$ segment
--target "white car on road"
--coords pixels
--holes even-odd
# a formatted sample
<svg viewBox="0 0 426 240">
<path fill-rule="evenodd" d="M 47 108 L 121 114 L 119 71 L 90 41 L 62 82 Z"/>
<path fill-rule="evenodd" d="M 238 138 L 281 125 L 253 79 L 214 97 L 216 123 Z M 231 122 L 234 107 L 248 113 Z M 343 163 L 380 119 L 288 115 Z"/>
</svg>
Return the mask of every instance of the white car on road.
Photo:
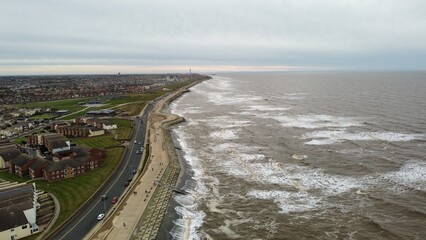
<svg viewBox="0 0 426 240">
<path fill-rule="evenodd" d="M 105 215 L 105 214 L 102 213 L 98 215 L 97 220 L 99 221 L 103 219 Z"/>
</svg>

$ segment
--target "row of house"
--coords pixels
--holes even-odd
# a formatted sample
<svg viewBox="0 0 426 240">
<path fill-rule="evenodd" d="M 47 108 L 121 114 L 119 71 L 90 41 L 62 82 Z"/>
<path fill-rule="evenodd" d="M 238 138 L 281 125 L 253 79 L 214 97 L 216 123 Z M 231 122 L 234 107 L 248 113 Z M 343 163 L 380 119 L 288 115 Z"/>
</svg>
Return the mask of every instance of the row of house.
<svg viewBox="0 0 426 240">
<path fill-rule="evenodd" d="M 65 136 L 70 137 L 93 137 L 102 135 L 106 133 L 106 131 L 116 129 L 118 128 L 117 124 L 113 123 L 108 120 L 103 119 L 91 118 L 85 117 L 87 118 L 78 118 L 74 119 L 74 124 L 64 123 L 57 123 L 53 126 L 56 132 Z"/>
<path fill-rule="evenodd" d="M 78 147 L 74 147 L 68 151 L 64 151 L 59 154 L 55 154 L 54 157 L 47 159 L 36 156 L 31 156 L 25 153 L 21 153 L 13 144 L 6 147 L 0 147 L 0 160 L 1 168 L 8 168 L 9 172 L 21 176 L 29 175 L 31 179 L 39 178 L 43 178 L 50 181 L 72 177 L 80 175 L 86 172 L 99 167 L 104 159 L 106 158 L 106 151 L 104 150 L 82 146 Z"/>
<path fill-rule="evenodd" d="M 57 133 L 62 134 L 65 136 L 72 137 L 86 137 L 84 138 L 99 136 L 105 134 L 105 130 L 103 129 L 99 129 L 94 127 L 80 126 L 74 125 L 68 126 L 70 125 L 66 125 L 64 126 L 55 126 L 55 129 Z"/>
<path fill-rule="evenodd" d="M 36 134 L 28 136 L 28 145 L 33 147 L 44 146 L 47 151 L 53 154 L 55 154 L 62 151 L 70 150 L 71 145 L 69 140 L 64 135 L 55 133 L 46 133 L 44 134 Z"/>
<path fill-rule="evenodd" d="M 31 157 L 25 154 L 21 154 L 21 156 L 11 161 L 9 165 L 9 172 L 21 176 L 29 175 L 32 179 L 39 178 L 43 178 L 50 181 L 73 177 L 83 174 L 100 166 L 106 157 L 106 151 L 94 148 L 84 147 L 74 147 L 64 155 L 53 160 L 48 160 L 37 157 Z"/>
<path fill-rule="evenodd" d="M 117 124 L 110 121 L 106 119 L 93 118 L 89 117 L 79 117 L 74 119 L 74 123 L 78 125 L 86 125 L 102 129 L 107 130 L 117 129 L 118 128 Z"/>
<path fill-rule="evenodd" d="M 64 135 L 54 133 L 52 134 L 41 134 L 29 136 L 28 141 L 29 145 L 39 150 L 30 150 L 34 151 L 31 155 L 24 153 L 13 144 L 0 145 L 0 168 L 8 168 L 10 173 L 22 176 L 29 175 L 32 179 L 39 178 L 43 178 L 50 181 L 77 176 L 100 166 L 106 157 L 106 151 L 94 148 L 90 148 L 85 146 L 71 146 L 70 142 Z M 42 152 L 46 157 L 40 156 Z"/>
</svg>

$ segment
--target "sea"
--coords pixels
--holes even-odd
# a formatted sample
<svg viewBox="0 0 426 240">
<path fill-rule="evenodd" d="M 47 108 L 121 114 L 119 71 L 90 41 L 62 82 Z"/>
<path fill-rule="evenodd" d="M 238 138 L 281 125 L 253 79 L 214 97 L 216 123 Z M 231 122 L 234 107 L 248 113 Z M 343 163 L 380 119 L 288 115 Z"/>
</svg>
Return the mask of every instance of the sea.
<svg viewBox="0 0 426 240">
<path fill-rule="evenodd" d="M 426 72 L 285 72 L 281 73 L 234 73 L 213 75 L 211 79 L 192 87 L 188 93 L 179 98 L 170 105 L 169 111 L 184 117 L 186 122 L 174 127 L 172 131 L 176 148 L 180 150 L 187 177 L 183 177 L 180 184 L 190 194 L 174 196 L 176 218 L 172 220 L 173 226 L 169 233 L 170 239 L 426 239 Z"/>
</svg>

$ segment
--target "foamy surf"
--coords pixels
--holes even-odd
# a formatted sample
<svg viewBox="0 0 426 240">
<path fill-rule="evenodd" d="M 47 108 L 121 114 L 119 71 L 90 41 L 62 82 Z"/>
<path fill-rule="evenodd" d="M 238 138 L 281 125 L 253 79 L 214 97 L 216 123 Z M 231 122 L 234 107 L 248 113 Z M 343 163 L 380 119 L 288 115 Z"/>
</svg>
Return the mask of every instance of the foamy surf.
<svg viewBox="0 0 426 240">
<path fill-rule="evenodd" d="M 340 143 L 345 140 L 352 141 L 374 141 L 397 142 L 403 142 L 415 140 L 425 140 L 425 134 L 409 134 L 405 133 L 385 132 L 353 132 L 345 131 L 339 130 L 341 131 L 318 131 L 307 133 L 303 135 L 302 139 L 313 139 L 304 144 L 313 145 L 320 145 Z"/>
<path fill-rule="evenodd" d="M 422 195 L 425 191 L 424 142 L 426 129 L 419 119 L 425 119 L 423 111 L 418 109 L 415 122 L 410 120 L 405 109 L 401 115 L 390 103 L 397 101 L 402 103 L 412 95 L 399 96 L 403 88 L 397 88 L 396 94 L 381 95 L 382 92 L 393 88 L 379 89 L 374 104 L 369 105 L 368 95 L 358 96 L 358 92 L 347 89 L 351 80 L 342 85 L 316 79 L 302 84 L 288 78 L 283 85 L 278 81 L 271 83 L 254 80 L 243 80 L 215 77 L 212 82 L 208 81 L 196 86 L 193 91 L 179 99 L 176 105 L 172 104 L 173 112 L 186 115 L 187 122 L 176 130 L 196 185 L 187 187 L 192 197 L 176 199 L 182 209 L 178 210 L 182 218 L 175 224 L 181 226 L 179 238 L 187 239 L 242 239 L 274 239 L 284 235 L 296 239 L 325 238 L 343 239 L 349 237 L 357 240 L 366 235 L 373 239 L 385 238 L 381 231 L 383 220 L 395 225 L 400 216 L 410 220 L 415 216 L 422 216 Z M 373 212 L 384 215 L 383 219 L 375 217 L 372 226 L 368 220 Z M 384 104 L 380 104 L 386 95 L 392 97 Z M 409 205 L 408 213 L 404 212 L 404 204 Z M 399 236 L 406 236 L 407 232 L 398 232 Z M 417 232 L 423 234 L 422 228 L 416 228 Z M 388 229 L 386 234 L 398 230 Z M 401 195 L 406 197 L 398 203 Z M 331 91 L 344 86 L 340 91 Z M 355 229 L 346 229 L 347 224 Z M 391 205 L 385 198 L 392 199 Z M 325 86 L 318 91 L 318 85 Z"/>
</svg>

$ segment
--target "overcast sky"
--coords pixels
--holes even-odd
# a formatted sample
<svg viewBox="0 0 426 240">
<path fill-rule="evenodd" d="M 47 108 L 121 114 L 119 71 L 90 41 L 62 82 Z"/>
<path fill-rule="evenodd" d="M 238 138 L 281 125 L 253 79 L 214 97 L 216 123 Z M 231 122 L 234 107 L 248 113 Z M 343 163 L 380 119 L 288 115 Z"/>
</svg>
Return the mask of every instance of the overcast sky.
<svg viewBox="0 0 426 240">
<path fill-rule="evenodd" d="M 0 74 L 85 73 L 130 73 L 184 71 L 191 67 L 193 71 L 270 70 L 426 70 L 426 1 L 422 0 L 265 0 L 173 0 L 167 1 L 119 0 L 0 0 Z"/>
</svg>

